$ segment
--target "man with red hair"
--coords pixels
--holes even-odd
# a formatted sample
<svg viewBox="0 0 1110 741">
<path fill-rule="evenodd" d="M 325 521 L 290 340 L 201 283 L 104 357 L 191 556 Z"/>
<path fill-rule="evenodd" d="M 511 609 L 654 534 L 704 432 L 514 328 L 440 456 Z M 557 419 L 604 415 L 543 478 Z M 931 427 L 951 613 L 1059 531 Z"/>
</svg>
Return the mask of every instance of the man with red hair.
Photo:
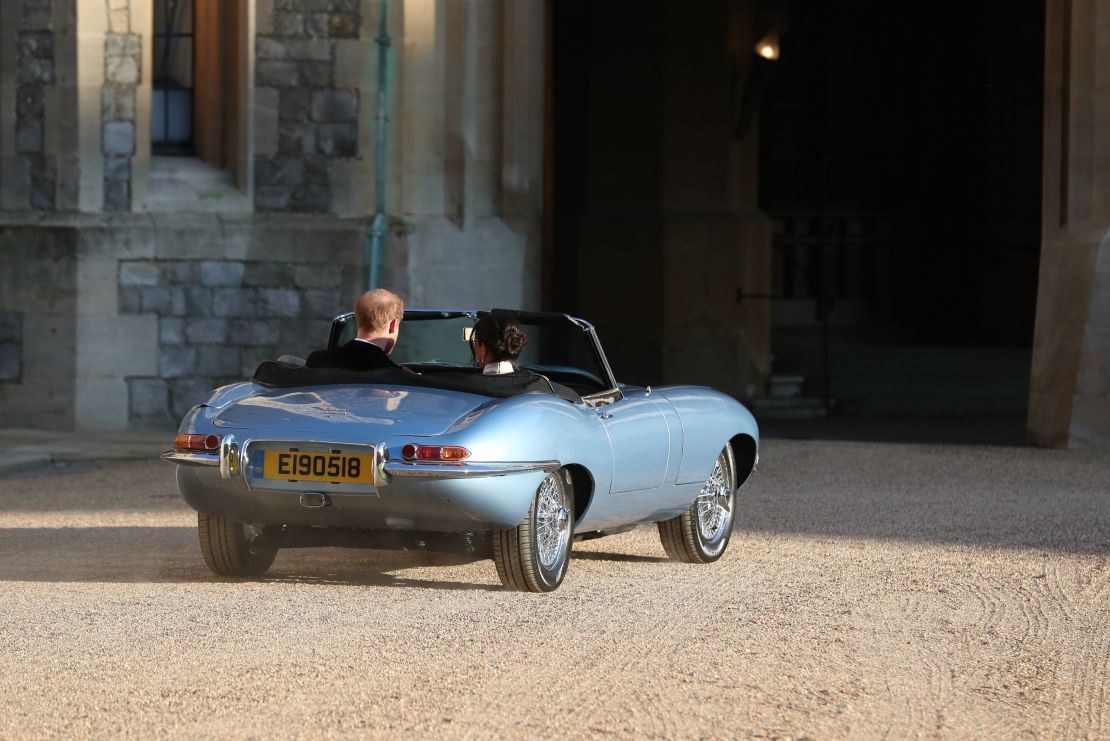
<svg viewBox="0 0 1110 741">
<path fill-rule="evenodd" d="M 398 367 L 388 356 L 395 347 L 404 310 L 404 302 L 400 297 L 385 289 L 378 288 L 365 293 L 355 304 L 354 311 L 357 327 L 357 336 L 342 346 L 332 350 L 319 350 L 310 354 L 306 363 L 307 367 L 323 367 L 359 371 L 388 367 Z"/>
</svg>

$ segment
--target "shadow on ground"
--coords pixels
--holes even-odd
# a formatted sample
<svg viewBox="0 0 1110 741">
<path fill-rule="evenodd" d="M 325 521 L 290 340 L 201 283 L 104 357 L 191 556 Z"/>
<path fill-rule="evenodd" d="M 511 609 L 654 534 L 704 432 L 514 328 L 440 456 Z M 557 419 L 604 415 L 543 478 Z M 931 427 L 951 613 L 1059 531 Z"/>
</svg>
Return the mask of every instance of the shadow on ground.
<svg viewBox="0 0 1110 741">
<path fill-rule="evenodd" d="M 214 583 L 243 581 L 218 577 L 208 570 L 201 557 L 195 527 L 80 527 L 76 528 L 0 528 L 0 581 L 61 582 L 87 582 Z M 456 590 L 501 590 L 499 585 L 414 578 L 395 573 L 413 569 L 464 565 L 475 561 L 468 558 L 422 551 L 385 551 L 346 549 L 292 549 L 280 553 L 269 573 L 263 578 L 252 581 L 303 584 L 345 584 L 357 586 L 388 586 Z"/>
<path fill-rule="evenodd" d="M 1110 553 L 1110 452 L 783 440 L 767 439 L 762 446 L 760 469 L 741 490 L 736 512 L 737 535 L 870 539 L 949 544 L 978 548 L 1015 548 L 1087 553 Z M 200 558 L 193 514 L 176 495 L 170 473 L 132 462 L 0 481 L 0 581 L 217 583 Z M 288 583 L 416 587 L 447 590 L 499 589 L 489 561 L 470 569 L 465 558 L 419 551 L 300 549 L 281 552 L 266 580 Z M 620 553 L 616 540 L 603 544 L 583 543 L 573 556 L 584 561 L 652 564 L 664 558 Z M 141 482 L 126 490 L 118 485 L 124 480 Z M 125 517 L 130 524 L 111 524 L 112 517 Z M 434 569 L 442 568 L 447 579 L 437 578 Z"/>
<path fill-rule="evenodd" d="M 763 440 L 759 470 L 742 489 L 737 511 L 739 531 L 923 541 L 993 547 L 1031 548 L 1076 552 L 1110 552 L 1110 453 L 1103 451 L 1068 451 L 1025 448 L 970 447 L 811 441 Z"/>
<path fill-rule="evenodd" d="M 606 551 L 595 551 L 575 550 L 572 555 L 575 560 L 605 561 L 631 563 L 665 563 L 671 560 L 665 557 L 648 556 L 610 552 Z M 655 526 L 650 526 L 654 530 Z"/>
</svg>

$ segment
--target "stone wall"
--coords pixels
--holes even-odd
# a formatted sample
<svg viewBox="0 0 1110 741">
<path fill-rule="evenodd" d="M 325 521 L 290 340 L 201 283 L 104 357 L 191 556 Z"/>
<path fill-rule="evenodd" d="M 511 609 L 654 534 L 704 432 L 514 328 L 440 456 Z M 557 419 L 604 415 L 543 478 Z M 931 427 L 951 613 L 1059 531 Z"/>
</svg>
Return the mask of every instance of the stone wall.
<svg viewBox="0 0 1110 741">
<path fill-rule="evenodd" d="M 73 400 L 75 384 L 75 365 L 76 249 L 73 231 L 62 228 L 22 225 L 0 229 L 0 426 L 23 427 L 70 428 L 73 423 Z"/>
<path fill-rule="evenodd" d="M 374 113 L 378 110 L 376 42 L 381 4 L 367 0 L 250 0 L 243 23 L 218 40 L 235 64 L 233 95 L 245 113 L 237 121 L 241 199 L 208 197 L 211 182 L 169 178 L 160 161 L 151 175 L 150 139 L 153 5 L 135 0 L 21 0 L 0 2 L 0 377 L 0 417 L 8 424 L 48 428 L 110 430 L 173 426 L 182 412 L 219 384 L 248 377 L 260 360 L 287 353 L 303 355 L 325 343 L 329 317 L 350 307 L 364 285 L 363 247 L 375 193 Z M 388 5 L 394 65 L 386 175 L 390 228 L 383 255 L 384 285 L 398 291 L 413 305 L 539 306 L 543 176 L 543 1 L 405 3 Z M 175 201 L 178 186 L 198 195 L 194 202 Z M 18 340 L 7 315 L 22 314 Z"/>
<path fill-rule="evenodd" d="M 26 0 L 22 4 L 23 16 L 18 34 L 15 141 L 17 155 L 21 158 L 26 177 L 27 207 L 38 210 L 52 210 L 55 206 L 55 162 L 46 153 L 46 130 L 47 126 L 46 105 L 47 90 L 55 81 L 55 38 L 52 26 L 53 0 Z"/>
<path fill-rule="evenodd" d="M 335 198 L 328 169 L 338 160 L 348 160 L 359 157 L 359 89 L 336 86 L 337 42 L 357 38 L 362 20 L 359 0 L 273 0 L 272 27 L 259 34 L 256 41 L 256 91 L 260 100 L 276 100 L 277 128 L 276 151 L 255 156 L 255 209 L 262 211 L 287 210 L 303 212 L 331 212 Z"/>
<path fill-rule="evenodd" d="M 341 266 L 291 262 L 224 260 L 132 260 L 119 262 L 119 309 L 121 314 L 149 313 L 158 316 L 159 373 L 157 377 L 128 377 L 131 422 L 155 422 L 180 418 L 191 406 L 204 399 L 212 388 L 249 378 L 260 362 L 288 353 L 303 357 L 326 344 L 330 318 L 345 307 L 342 297 L 343 279 Z"/>
<path fill-rule="evenodd" d="M 20 383 L 22 374 L 22 313 L 0 313 L 0 383 Z"/>
<path fill-rule="evenodd" d="M 103 207 L 104 211 L 126 211 L 131 209 L 132 179 L 131 161 L 136 149 L 136 107 L 137 89 L 142 76 L 142 37 L 131 29 L 130 0 L 109 0 L 109 31 L 105 38 L 104 72 L 105 78 L 101 99 L 102 151 L 104 158 L 104 186 Z"/>
<path fill-rule="evenodd" d="M 362 291 L 362 221 L 330 217 L 268 215 L 216 216 L 200 214 L 117 215 L 0 214 L 0 420 L 7 426 L 86 430 L 173 429 L 187 409 L 207 397 L 213 387 L 250 378 L 259 363 L 286 354 L 303 356 L 326 345 L 331 317 L 350 308 Z"/>
</svg>

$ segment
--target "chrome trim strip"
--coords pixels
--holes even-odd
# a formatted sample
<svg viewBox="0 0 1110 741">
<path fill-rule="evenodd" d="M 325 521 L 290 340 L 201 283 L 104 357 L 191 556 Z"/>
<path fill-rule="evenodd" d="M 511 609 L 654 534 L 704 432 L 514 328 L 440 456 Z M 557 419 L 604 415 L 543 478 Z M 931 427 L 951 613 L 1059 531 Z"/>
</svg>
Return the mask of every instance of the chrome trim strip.
<svg viewBox="0 0 1110 741">
<path fill-rule="evenodd" d="M 221 477 L 225 479 L 238 478 L 241 466 L 240 450 L 234 435 L 229 434 L 224 436 L 221 443 L 220 456 L 220 469 Z"/>
<path fill-rule="evenodd" d="M 161 459 L 178 464 L 204 466 L 220 466 L 221 460 L 219 453 L 184 452 L 173 450 L 168 450 L 161 454 Z"/>
<path fill-rule="evenodd" d="M 373 477 L 373 484 L 376 490 L 390 483 L 390 477 L 386 467 L 389 460 L 388 453 L 388 448 L 385 442 L 380 442 L 374 448 Z"/>
<path fill-rule="evenodd" d="M 608 376 L 608 381 L 610 384 L 610 390 L 615 390 L 623 399 L 623 394 L 619 388 L 619 384 L 613 372 L 598 338 L 595 328 L 591 325 L 586 333 L 592 341 L 596 354 Z"/>
<path fill-rule="evenodd" d="M 385 463 L 384 471 L 391 476 L 445 479 L 501 476 L 537 472 L 548 472 L 558 469 L 561 465 L 559 461 L 505 462 L 444 463 L 415 463 L 395 460 Z"/>
</svg>

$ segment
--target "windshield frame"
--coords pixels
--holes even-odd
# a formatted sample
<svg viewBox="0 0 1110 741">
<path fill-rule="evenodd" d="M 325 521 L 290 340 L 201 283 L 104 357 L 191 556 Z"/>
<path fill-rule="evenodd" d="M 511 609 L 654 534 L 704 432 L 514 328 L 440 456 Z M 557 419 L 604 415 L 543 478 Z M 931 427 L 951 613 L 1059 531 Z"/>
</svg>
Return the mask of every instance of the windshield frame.
<svg viewBox="0 0 1110 741">
<path fill-rule="evenodd" d="M 603 380 L 608 388 L 581 398 L 592 406 L 603 405 L 619 400 L 623 395 L 592 324 L 586 320 L 562 313 L 548 312 L 536 312 L 496 309 L 492 310 L 456 309 L 437 309 L 420 308 L 404 310 L 403 321 L 422 321 L 463 318 L 475 320 L 493 313 L 509 313 L 523 324 L 556 326 L 570 324 L 578 328 L 586 335 L 590 346 L 605 376 Z M 335 349 L 348 323 L 354 320 L 354 312 L 345 312 L 333 317 L 327 348 Z"/>
</svg>

